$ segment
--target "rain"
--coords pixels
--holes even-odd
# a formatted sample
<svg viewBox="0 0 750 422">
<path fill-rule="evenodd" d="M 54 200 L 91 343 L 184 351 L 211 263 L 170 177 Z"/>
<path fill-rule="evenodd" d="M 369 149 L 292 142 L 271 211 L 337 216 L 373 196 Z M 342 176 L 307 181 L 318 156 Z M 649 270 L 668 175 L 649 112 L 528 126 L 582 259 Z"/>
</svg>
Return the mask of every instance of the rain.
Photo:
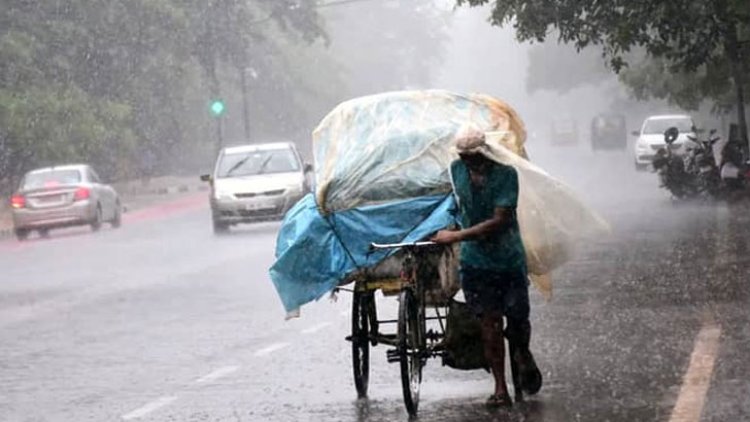
<svg viewBox="0 0 750 422">
<path fill-rule="evenodd" d="M 14 0 L 0 10 L 0 422 L 155 421 L 553 421 L 750 421 L 750 313 L 750 158 L 747 123 L 750 92 L 750 4 L 740 1 L 594 2 L 505 0 L 79 0 L 35 2 Z"/>
</svg>

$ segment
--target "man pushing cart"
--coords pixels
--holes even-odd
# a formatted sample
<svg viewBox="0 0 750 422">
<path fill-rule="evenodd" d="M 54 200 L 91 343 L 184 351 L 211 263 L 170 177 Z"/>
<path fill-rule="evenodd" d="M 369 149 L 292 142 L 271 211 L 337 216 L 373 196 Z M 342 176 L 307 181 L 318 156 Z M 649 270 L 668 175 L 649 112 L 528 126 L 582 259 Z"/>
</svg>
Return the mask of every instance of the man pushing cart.
<svg viewBox="0 0 750 422">
<path fill-rule="evenodd" d="M 315 169 L 315 191 L 299 202 L 286 216 L 277 239 L 276 261 L 269 273 L 288 315 L 296 316 L 303 305 L 336 290 L 353 291 L 351 346 L 355 386 L 360 397 L 367 396 L 371 346 L 386 345 L 389 362 L 399 363 L 405 406 L 411 415 L 417 414 L 423 366 L 429 358 L 442 357 L 445 364 L 461 369 L 477 369 L 489 365 L 496 379 L 495 392 L 487 403 L 494 406 L 511 405 L 501 363 L 504 355 L 503 332 L 509 340 L 514 391 L 518 399 L 522 390 L 534 394 L 541 386 L 541 376 L 529 350 L 528 293 L 526 274 L 546 297 L 552 292 L 548 273 L 568 260 L 580 241 L 603 233 L 607 224 L 577 199 L 570 189 L 527 160 L 524 145 L 526 132 L 518 115 L 507 104 L 486 95 L 466 95 L 433 90 L 386 93 L 347 101 L 330 112 L 312 134 Z M 461 336 L 455 321 L 460 309 L 453 298 L 461 286 L 473 312 L 481 316 L 482 323 L 474 335 Z M 398 317 L 380 318 L 375 292 L 398 297 Z M 488 359 L 457 359 L 451 349 L 457 342 L 470 348 L 483 345 Z M 509 320 L 505 330 L 502 323 L 503 315 Z"/>
</svg>

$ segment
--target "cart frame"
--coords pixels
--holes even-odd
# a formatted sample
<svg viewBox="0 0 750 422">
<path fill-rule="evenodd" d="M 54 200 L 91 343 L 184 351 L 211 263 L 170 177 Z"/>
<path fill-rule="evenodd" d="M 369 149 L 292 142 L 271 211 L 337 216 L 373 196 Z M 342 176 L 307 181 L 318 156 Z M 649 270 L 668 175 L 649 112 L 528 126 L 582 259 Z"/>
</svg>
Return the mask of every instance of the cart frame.
<svg viewBox="0 0 750 422">
<path fill-rule="evenodd" d="M 436 248 L 443 247 L 431 242 L 415 242 L 392 244 L 371 244 L 372 250 L 387 250 L 400 249 L 404 251 L 400 277 L 374 280 L 364 277 L 354 282 L 352 309 L 352 333 L 347 338 L 352 344 L 353 375 L 358 397 L 362 398 L 367 396 L 369 377 L 369 359 L 370 347 L 382 344 L 392 346 L 386 351 L 388 363 L 399 363 L 404 404 L 410 416 L 415 416 L 418 410 L 420 386 L 422 378 L 422 369 L 429 358 L 442 357 L 442 341 L 445 337 L 446 320 L 448 313 L 448 303 L 427 305 L 425 295 L 426 291 L 425 280 L 421 277 L 423 261 L 422 257 Z M 389 295 L 397 294 L 399 303 L 397 320 L 379 320 L 374 295 L 378 289 Z M 396 324 L 396 331 L 381 332 L 381 325 L 392 325 Z M 427 329 L 427 321 L 437 321 L 436 329 Z M 428 309 L 432 309 L 435 315 L 427 316 Z"/>
</svg>

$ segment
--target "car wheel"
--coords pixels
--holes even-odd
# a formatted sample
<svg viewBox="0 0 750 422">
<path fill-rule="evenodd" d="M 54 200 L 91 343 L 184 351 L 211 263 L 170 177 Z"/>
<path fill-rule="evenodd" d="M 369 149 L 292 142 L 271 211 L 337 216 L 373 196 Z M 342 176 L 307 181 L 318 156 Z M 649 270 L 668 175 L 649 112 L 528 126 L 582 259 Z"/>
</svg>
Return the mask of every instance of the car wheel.
<svg viewBox="0 0 750 422">
<path fill-rule="evenodd" d="M 117 228 L 121 227 L 122 221 L 122 207 L 118 200 L 115 206 L 115 214 L 113 218 L 110 223 L 112 228 Z"/>
<path fill-rule="evenodd" d="M 219 235 L 225 234 L 229 232 L 229 227 L 230 226 L 225 223 L 215 220 L 213 220 L 213 230 L 214 234 Z"/>
<path fill-rule="evenodd" d="M 43 238 L 49 238 L 50 234 L 49 233 L 49 229 L 39 229 L 38 231 L 39 235 Z"/>
<path fill-rule="evenodd" d="M 93 231 L 97 231 L 101 228 L 102 224 L 102 210 L 100 205 L 97 205 L 96 211 L 94 219 L 91 223 L 91 227 Z"/>
<path fill-rule="evenodd" d="M 25 229 L 15 229 L 14 232 L 15 235 L 18 241 L 23 241 L 27 239 L 29 234 L 29 230 Z"/>
</svg>

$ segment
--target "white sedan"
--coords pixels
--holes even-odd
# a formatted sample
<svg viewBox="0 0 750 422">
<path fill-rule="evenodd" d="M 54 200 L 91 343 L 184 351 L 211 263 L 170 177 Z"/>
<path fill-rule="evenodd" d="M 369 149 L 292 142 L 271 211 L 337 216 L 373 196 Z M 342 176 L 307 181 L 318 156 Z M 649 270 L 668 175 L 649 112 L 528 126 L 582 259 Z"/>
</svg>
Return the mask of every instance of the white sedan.
<svg viewBox="0 0 750 422">
<path fill-rule="evenodd" d="M 687 153 L 687 149 L 695 144 L 688 137 L 695 137 L 695 127 L 692 118 L 688 115 L 658 115 L 649 117 L 644 121 L 640 131 L 633 132 L 633 135 L 638 137 L 635 143 L 635 166 L 636 170 L 645 170 L 650 166 L 657 151 L 662 148 L 666 147 L 664 136 L 664 132 L 671 127 L 676 127 L 679 131 L 679 135 L 676 141 L 671 146 L 674 153 L 678 155 L 683 155 Z"/>
</svg>

